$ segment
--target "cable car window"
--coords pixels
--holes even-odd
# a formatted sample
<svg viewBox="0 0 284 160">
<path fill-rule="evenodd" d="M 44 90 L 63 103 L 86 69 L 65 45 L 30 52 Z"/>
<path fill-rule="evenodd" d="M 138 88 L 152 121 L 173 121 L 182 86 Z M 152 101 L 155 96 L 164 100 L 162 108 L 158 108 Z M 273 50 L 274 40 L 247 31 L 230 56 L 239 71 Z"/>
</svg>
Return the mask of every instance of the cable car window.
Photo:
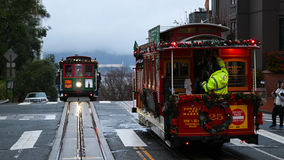
<svg viewBox="0 0 284 160">
<path fill-rule="evenodd" d="M 85 72 L 86 77 L 93 77 L 93 71 L 92 73 L 93 67 L 93 65 L 89 65 L 91 64 L 84 66 L 86 67 L 85 71 L 86 69 L 86 74 Z"/>
<path fill-rule="evenodd" d="M 173 69 L 173 75 L 176 76 L 188 76 L 188 63 L 180 62 L 174 62 Z M 166 73 L 168 74 L 168 73 L 170 74 L 171 73 L 170 68 L 171 70 L 170 63 L 167 64 L 167 69 Z"/>
<path fill-rule="evenodd" d="M 160 77 L 159 72 L 160 68 L 159 67 L 159 59 L 157 56 L 156 61 L 156 80 L 157 88 L 160 82 L 159 75 Z"/>
<path fill-rule="evenodd" d="M 156 71 L 155 66 L 155 61 L 156 60 L 152 59 L 152 86 L 155 86 L 155 76 L 156 72 L 154 71 Z"/>
<path fill-rule="evenodd" d="M 215 28 L 204 27 L 200 27 L 199 29 L 199 33 L 217 33 L 217 29 Z"/>
<path fill-rule="evenodd" d="M 148 71 L 148 85 L 150 85 L 151 81 L 151 66 L 150 59 L 147 59 L 148 65 L 148 69 L 147 67 Z"/>
<path fill-rule="evenodd" d="M 78 77 L 82 77 L 82 64 L 75 64 L 75 76 Z"/>
<path fill-rule="evenodd" d="M 144 81 L 146 85 L 147 83 L 147 74 L 146 70 L 147 66 L 146 67 L 147 62 L 146 64 L 146 58 L 144 61 L 144 66 L 143 64 L 144 68 L 143 70 L 144 74 Z"/>
<path fill-rule="evenodd" d="M 71 64 L 69 65 L 64 65 L 64 77 L 71 77 L 72 73 L 72 65 Z"/>
<path fill-rule="evenodd" d="M 173 84 L 175 89 L 184 89 L 184 81 L 189 78 L 189 63 L 187 62 L 182 61 L 178 62 L 174 62 L 173 65 L 173 76 L 174 84 Z M 166 67 L 166 76 L 165 83 L 170 83 L 171 77 L 171 64 L 172 63 L 168 62 L 165 67 Z M 178 92 L 180 91 L 175 90 Z"/>
</svg>

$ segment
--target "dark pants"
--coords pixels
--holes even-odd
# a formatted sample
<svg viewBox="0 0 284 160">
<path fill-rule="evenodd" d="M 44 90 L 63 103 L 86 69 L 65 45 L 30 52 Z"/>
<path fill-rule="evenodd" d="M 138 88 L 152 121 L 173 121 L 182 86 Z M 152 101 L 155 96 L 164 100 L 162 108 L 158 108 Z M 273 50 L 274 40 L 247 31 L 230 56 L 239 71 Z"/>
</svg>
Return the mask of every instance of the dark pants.
<svg viewBox="0 0 284 160">
<path fill-rule="evenodd" d="M 57 84 L 57 86 L 58 94 L 61 95 L 60 90 L 60 84 Z"/>
<path fill-rule="evenodd" d="M 280 121 L 280 126 L 283 126 L 283 121 L 284 107 L 283 107 L 279 105 L 274 105 L 274 107 L 272 113 L 272 119 L 273 123 L 271 124 L 276 125 L 276 117 L 279 113 Z"/>
</svg>

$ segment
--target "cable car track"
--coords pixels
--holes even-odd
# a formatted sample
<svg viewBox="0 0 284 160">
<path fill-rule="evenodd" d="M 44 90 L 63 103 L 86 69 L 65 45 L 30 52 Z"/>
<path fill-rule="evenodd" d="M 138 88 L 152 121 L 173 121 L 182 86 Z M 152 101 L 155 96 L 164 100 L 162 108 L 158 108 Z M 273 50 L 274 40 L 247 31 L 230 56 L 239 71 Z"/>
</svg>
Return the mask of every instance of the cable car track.
<svg viewBox="0 0 284 160">
<path fill-rule="evenodd" d="M 69 158 L 82 160 L 85 159 L 106 159 L 106 156 L 104 152 L 97 128 L 94 116 L 91 107 L 90 103 L 86 102 L 65 102 L 69 104 L 67 104 L 66 115 L 64 120 L 62 133 L 59 147 L 58 152 L 56 158 L 57 160 Z M 76 139 L 76 141 L 73 140 Z"/>
</svg>

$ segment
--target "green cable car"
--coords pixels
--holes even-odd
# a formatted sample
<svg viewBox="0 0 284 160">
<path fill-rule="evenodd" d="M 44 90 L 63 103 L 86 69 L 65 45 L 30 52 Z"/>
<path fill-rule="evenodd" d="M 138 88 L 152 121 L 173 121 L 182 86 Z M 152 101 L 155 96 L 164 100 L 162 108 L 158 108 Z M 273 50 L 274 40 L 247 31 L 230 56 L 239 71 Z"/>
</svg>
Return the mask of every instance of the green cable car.
<svg viewBox="0 0 284 160">
<path fill-rule="evenodd" d="M 63 60 L 63 59 L 59 62 L 60 70 L 61 89 L 61 93 L 60 100 L 63 101 L 67 101 L 68 97 L 89 97 L 91 101 L 95 101 L 97 98 L 97 77 L 99 76 L 97 71 L 98 67 L 98 62 L 90 57 L 86 56 L 80 56 L 76 54 L 74 55 L 76 56 L 70 56 L 65 59 L 67 60 Z"/>
</svg>

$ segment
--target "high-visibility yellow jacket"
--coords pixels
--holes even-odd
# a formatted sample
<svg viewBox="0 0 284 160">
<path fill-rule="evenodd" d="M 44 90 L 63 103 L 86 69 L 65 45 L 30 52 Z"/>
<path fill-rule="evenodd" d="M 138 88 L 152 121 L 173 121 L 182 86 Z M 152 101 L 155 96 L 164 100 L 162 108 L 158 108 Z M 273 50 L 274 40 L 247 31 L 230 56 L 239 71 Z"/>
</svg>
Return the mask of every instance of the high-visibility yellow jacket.
<svg viewBox="0 0 284 160">
<path fill-rule="evenodd" d="M 202 84 L 202 86 L 206 92 L 211 93 L 213 91 L 217 94 L 227 94 L 228 92 L 228 81 L 229 77 L 226 67 L 225 69 L 225 64 L 221 58 L 219 57 L 217 57 L 217 61 L 219 66 L 220 66 L 221 70 L 215 71 L 215 72 L 211 74 L 210 78 L 208 80 L 208 84 L 205 80 Z"/>
</svg>

